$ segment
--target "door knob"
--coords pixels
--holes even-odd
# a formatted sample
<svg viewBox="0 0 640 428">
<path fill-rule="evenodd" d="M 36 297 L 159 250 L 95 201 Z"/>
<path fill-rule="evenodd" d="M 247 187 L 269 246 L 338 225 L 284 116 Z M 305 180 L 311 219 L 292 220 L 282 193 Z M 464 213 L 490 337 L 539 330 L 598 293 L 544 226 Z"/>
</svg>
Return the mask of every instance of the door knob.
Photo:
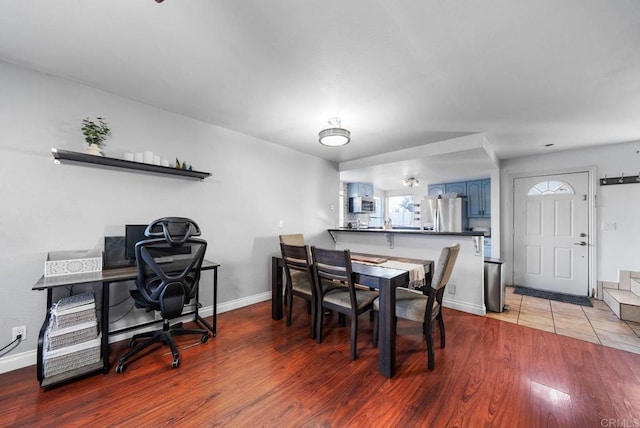
<svg viewBox="0 0 640 428">
<path fill-rule="evenodd" d="M 587 246 L 587 243 L 584 241 L 582 241 L 578 243 L 574 243 L 574 245 L 585 246 Z"/>
<path fill-rule="evenodd" d="M 585 233 L 580 233 L 579 237 L 580 236 L 581 237 L 585 237 L 588 235 Z"/>
</svg>

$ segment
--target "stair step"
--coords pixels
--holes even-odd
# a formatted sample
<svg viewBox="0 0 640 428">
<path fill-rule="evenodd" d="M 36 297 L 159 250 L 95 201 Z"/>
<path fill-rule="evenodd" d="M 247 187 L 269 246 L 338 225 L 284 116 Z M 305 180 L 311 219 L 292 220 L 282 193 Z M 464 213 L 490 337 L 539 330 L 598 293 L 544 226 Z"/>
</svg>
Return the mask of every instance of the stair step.
<svg viewBox="0 0 640 428">
<path fill-rule="evenodd" d="M 621 320 L 637 322 L 640 323 L 640 296 L 629 290 L 604 289 L 604 301 L 614 312 Z"/>
</svg>

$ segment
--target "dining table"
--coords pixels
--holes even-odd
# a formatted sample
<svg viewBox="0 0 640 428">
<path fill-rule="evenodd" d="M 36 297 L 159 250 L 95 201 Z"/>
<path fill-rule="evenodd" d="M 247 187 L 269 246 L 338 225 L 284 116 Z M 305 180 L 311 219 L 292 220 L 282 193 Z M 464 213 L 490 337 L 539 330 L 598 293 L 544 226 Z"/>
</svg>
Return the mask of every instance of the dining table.
<svg viewBox="0 0 640 428">
<path fill-rule="evenodd" d="M 395 349 L 396 337 L 394 328 L 396 287 L 408 287 L 410 280 L 409 270 L 385 267 L 383 262 L 377 263 L 366 263 L 362 261 L 368 258 L 378 258 L 382 260 L 394 259 L 388 256 L 355 253 L 351 253 L 352 259 L 352 269 L 355 283 L 379 290 L 379 334 L 378 347 L 379 353 L 378 364 L 380 373 L 389 378 L 394 376 L 396 369 L 396 354 Z M 272 256 L 272 276 L 271 280 L 272 292 L 272 319 L 279 320 L 283 318 L 283 274 L 284 262 L 280 256 Z M 423 265 L 425 269 L 426 286 L 430 286 L 430 279 L 434 261 L 402 258 L 395 258 L 404 262 Z"/>
</svg>

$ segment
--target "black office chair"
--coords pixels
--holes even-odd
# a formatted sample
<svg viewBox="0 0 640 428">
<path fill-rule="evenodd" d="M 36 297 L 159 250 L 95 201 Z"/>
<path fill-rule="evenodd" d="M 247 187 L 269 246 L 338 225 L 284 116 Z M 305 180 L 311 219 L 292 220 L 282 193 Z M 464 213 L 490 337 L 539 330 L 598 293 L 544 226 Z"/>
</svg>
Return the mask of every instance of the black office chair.
<svg viewBox="0 0 640 428">
<path fill-rule="evenodd" d="M 202 344 L 208 340 L 208 332 L 203 329 L 182 329 L 182 322 L 171 325 L 169 321 L 181 316 L 184 308 L 197 294 L 201 269 L 207 245 L 207 241 L 192 237 L 201 235 L 200 227 L 191 219 L 177 217 L 166 217 L 154 221 L 145 229 L 145 235 L 151 239 L 138 242 L 135 247 L 137 271 L 136 289 L 131 291 L 136 307 L 161 313 L 163 320 L 163 330 L 135 334 L 128 345 L 133 349 L 121 357 L 116 368 L 116 373 L 122 373 L 126 368 L 129 359 L 154 343 L 161 342 L 169 346 L 173 355 L 172 368 L 179 367 L 179 354 L 172 337 L 177 335 L 200 334 Z M 138 345 L 137 341 L 141 338 L 150 338 Z"/>
</svg>

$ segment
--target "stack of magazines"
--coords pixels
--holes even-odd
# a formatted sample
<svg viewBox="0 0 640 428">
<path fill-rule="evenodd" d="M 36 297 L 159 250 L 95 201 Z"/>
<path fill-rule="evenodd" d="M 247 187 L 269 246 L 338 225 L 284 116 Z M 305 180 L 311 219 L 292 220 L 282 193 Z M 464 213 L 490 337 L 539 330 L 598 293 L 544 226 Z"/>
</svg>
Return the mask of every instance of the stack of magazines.
<svg viewBox="0 0 640 428">
<path fill-rule="evenodd" d="M 100 358 L 101 343 L 96 314 L 95 297 L 93 291 L 70 296 L 61 299 L 51 307 L 51 313 L 50 322 L 45 335 L 43 358 L 44 376 L 49 377 L 99 362 Z"/>
</svg>

